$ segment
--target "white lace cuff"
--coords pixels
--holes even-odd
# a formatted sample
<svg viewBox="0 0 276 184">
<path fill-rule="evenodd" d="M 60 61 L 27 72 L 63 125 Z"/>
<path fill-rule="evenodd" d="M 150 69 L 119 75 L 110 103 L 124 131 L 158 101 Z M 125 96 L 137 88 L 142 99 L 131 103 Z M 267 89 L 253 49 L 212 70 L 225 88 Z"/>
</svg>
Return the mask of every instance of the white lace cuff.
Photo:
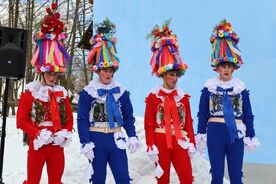
<svg viewBox="0 0 276 184">
<path fill-rule="evenodd" d="M 254 152 L 258 146 L 262 145 L 261 144 L 257 138 L 253 137 L 254 138 L 246 137 L 244 138 L 245 148 L 247 152 Z"/>
<path fill-rule="evenodd" d="M 37 136 L 36 139 L 35 138 L 33 142 L 34 146 L 34 150 L 38 150 L 40 148 L 44 145 L 45 145 L 49 144 L 53 142 L 52 133 L 52 132 L 46 129 L 42 129 Z"/>
<path fill-rule="evenodd" d="M 122 132 L 115 132 L 114 135 L 114 139 L 116 146 L 120 149 L 125 149 L 127 148 L 127 144 L 125 136 L 126 135 Z"/>
<path fill-rule="evenodd" d="M 237 124 L 238 136 L 240 140 L 241 138 L 245 137 L 246 133 L 246 126 L 243 124 Z"/>
</svg>

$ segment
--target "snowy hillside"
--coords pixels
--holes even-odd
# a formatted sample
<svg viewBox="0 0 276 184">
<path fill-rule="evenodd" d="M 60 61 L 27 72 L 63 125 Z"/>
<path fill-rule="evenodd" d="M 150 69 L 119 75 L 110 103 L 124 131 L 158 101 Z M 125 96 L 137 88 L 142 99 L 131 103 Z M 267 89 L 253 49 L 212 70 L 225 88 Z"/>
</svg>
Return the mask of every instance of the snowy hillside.
<svg viewBox="0 0 276 184">
<path fill-rule="evenodd" d="M 22 183 L 23 180 L 26 179 L 26 158 L 28 147 L 23 145 L 22 140 L 22 131 L 16 129 L 15 124 L 15 118 L 7 118 L 7 134 L 6 139 L 4 160 L 3 175 L 4 183 L 11 184 L 17 184 Z M 132 154 L 128 153 L 130 175 L 133 180 L 132 184 L 152 184 L 157 183 L 153 177 L 154 165 L 147 157 L 145 152 L 146 148 L 145 141 L 145 137 L 143 129 L 143 118 L 136 117 L 136 121 L 137 133 L 142 143 L 142 147 L 136 153 Z M 73 141 L 69 148 L 65 148 L 65 154 L 66 160 L 65 171 L 63 176 L 63 180 L 64 184 L 83 184 L 88 183 L 83 176 L 83 172 L 87 165 L 87 161 L 83 155 L 80 155 L 79 145 L 77 132 L 75 132 Z M 198 155 L 196 155 L 192 162 L 193 166 L 193 174 L 195 178 L 194 184 L 210 184 L 209 167 L 209 162 L 203 159 Z M 177 176 L 174 170 L 172 168 L 171 173 L 171 183 L 174 184 L 179 183 Z M 110 171 L 108 171 L 107 184 L 115 184 L 113 179 Z M 46 170 L 44 166 L 43 178 L 42 176 L 41 184 L 47 184 Z M 230 182 L 225 181 L 225 184 L 227 184 Z M 76 123 L 75 128 L 76 130 Z"/>
</svg>

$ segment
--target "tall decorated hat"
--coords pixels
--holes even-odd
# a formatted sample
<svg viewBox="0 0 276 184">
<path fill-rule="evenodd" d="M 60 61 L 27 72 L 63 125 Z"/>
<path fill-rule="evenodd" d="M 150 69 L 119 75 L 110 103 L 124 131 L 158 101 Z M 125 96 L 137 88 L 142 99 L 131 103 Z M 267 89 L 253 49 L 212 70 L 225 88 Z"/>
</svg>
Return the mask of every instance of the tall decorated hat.
<svg viewBox="0 0 276 184">
<path fill-rule="evenodd" d="M 91 40 L 90 39 L 91 48 L 90 52 L 87 58 L 88 63 L 93 71 L 96 72 L 102 68 L 106 68 L 113 67 L 116 71 L 119 67 L 119 59 L 115 45 L 116 45 L 117 41 L 117 39 L 113 36 L 116 30 L 116 28 L 115 24 L 111 22 L 107 17 L 103 22 L 95 25 L 96 31 L 96 36 L 95 34 Z"/>
<path fill-rule="evenodd" d="M 35 34 L 34 39 L 37 44 L 35 50 L 31 63 L 36 69 L 37 73 L 44 72 L 51 72 L 66 73 L 66 66 L 67 62 L 71 61 L 71 59 L 64 47 L 64 41 L 67 37 L 65 25 L 60 19 L 60 14 L 57 10 L 57 4 L 53 3 L 50 7 L 46 8 L 47 15 L 41 20 L 40 26 L 40 30 Z"/>
<path fill-rule="evenodd" d="M 184 64 L 180 55 L 178 48 L 179 48 L 179 44 L 177 40 L 177 36 L 174 34 L 172 32 L 169 28 L 169 26 L 171 19 L 168 20 L 166 20 L 162 27 L 155 25 L 155 26 L 151 32 L 147 37 L 148 38 L 152 38 L 153 40 L 151 46 L 151 50 L 153 53 L 153 55 L 151 59 L 150 64 L 152 68 L 152 74 L 157 76 L 158 77 L 159 77 L 166 72 L 170 70 L 176 70 L 179 72 L 179 76 L 185 75 L 184 74 L 188 67 L 186 64 Z"/>
<path fill-rule="evenodd" d="M 210 41 L 212 45 L 211 60 L 211 65 L 214 69 L 223 63 L 232 63 L 235 68 L 239 68 L 243 63 L 241 56 L 241 53 L 237 46 L 239 42 L 239 38 L 237 34 L 233 31 L 231 24 L 224 19 L 220 23 L 220 24 L 215 27 L 213 33 L 210 38 Z"/>
</svg>

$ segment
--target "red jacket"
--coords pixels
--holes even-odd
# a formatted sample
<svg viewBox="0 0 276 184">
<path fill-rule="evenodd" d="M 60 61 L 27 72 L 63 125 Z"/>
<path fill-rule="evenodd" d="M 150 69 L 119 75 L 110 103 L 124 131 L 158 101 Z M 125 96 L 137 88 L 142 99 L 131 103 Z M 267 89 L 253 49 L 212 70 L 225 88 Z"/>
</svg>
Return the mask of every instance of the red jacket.
<svg viewBox="0 0 276 184">
<path fill-rule="evenodd" d="M 19 128 L 23 130 L 23 132 L 27 134 L 31 139 L 35 139 L 40 130 L 46 128 L 51 131 L 53 132 L 53 127 L 51 126 L 41 126 L 39 125 L 40 123 L 41 122 L 50 121 L 52 120 L 52 118 L 49 107 L 50 105 L 50 101 L 46 102 L 39 99 L 35 99 L 32 94 L 31 91 L 27 90 L 26 92 L 22 93 L 20 99 L 18 107 L 17 116 L 17 128 Z M 73 125 L 73 118 L 72 111 L 69 100 L 68 96 L 63 96 L 60 101 L 59 99 L 58 105 L 60 113 L 61 114 L 63 115 L 61 119 L 61 125 L 62 129 L 67 129 L 68 131 L 72 131 Z M 35 121 L 38 120 L 39 118 L 39 122 Z"/>
<path fill-rule="evenodd" d="M 165 127 L 164 118 L 163 119 L 164 114 L 163 113 L 164 103 L 161 98 L 157 95 L 159 93 L 153 92 L 149 94 L 149 95 L 146 99 L 146 106 L 144 123 L 145 129 L 146 143 L 148 147 L 150 147 L 154 144 L 155 144 L 154 136 L 155 128 L 163 128 Z M 180 122 L 180 126 L 181 130 L 188 132 L 187 137 L 191 140 L 189 141 L 195 145 L 194 131 L 193 128 L 193 120 L 192 120 L 190 107 L 189 98 L 190 96 L 186 94 L 182 94 L 182 98 L 178 94 L 176 102 Z"/>
</svg>

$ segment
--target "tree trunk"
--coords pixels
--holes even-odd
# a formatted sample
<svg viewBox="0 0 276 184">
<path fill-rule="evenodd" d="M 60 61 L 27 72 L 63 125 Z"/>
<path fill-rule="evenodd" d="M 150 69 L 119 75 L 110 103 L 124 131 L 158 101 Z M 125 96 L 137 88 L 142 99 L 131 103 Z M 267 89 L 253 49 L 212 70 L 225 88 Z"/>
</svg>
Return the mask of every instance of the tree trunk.
<svg viewBox="0 0 276 184">
<path fill-rule="evenodd" d="M 26 25 L 28 32 L 28 44 L 26 58 L 26 83 L 28 83 L 32 81 L 33 80 L 32 67 L 30 61 L 31 61 L 32 53 L 32 37 L 33 39 L 32 31 L 33 27 L 34 9 L 34 0 L 27 0 L 27 8 L 26 13 L 27 11 L 26 20 Z"/>
<path fill-rule="evenodd" d="M 66 89 L 69 89 L 70 84 L 71 85 L 72 69 L 73 62 L 73 58 L 75 50 L 75 45 L 76 33 L 75 35 L 76 30 L 76 26 L 78 17 L 78 13 L 80 0 L 76 0 L 75 7 L 74 18 L 72 28 L 72 38 L 70 48 L 71 48 L 70 53 L 70 55 L 72 59 L 71 63 L 70 61 L 69 64 L 68 70 L 69 69 L 67 78 Z"/>
<path fill-rule="evenodd" d="M 87 86 L 89 81 L 88 80 L 87 71 L 86 64 L 85 53 L 84 49 L 82 49 L 83 69 L 85 79 L 85 83 Z M 85 7 L 86 3 L 84 1 L 83 3 L 83 18 L 82 22 L 83 21 L 82 23 L 83 27 L 82 32 L 84 35 L 85 31 L 85 12 L 86 8 Z"/>
</svg>

